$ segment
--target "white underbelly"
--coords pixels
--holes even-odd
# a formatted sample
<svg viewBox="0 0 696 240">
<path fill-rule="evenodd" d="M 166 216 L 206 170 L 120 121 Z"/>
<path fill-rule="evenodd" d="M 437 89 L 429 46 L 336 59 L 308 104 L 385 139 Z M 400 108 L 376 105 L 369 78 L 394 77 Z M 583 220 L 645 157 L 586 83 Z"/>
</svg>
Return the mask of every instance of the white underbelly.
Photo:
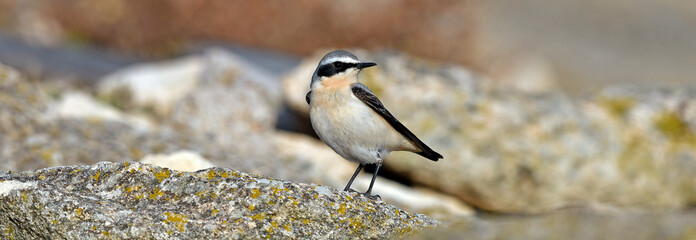
<svg viewBox="0 0 696 240">
<path fill-rule="evenodd" d="M 351 97 L 353 99 L 333 99 L 332 104 L 316 104 L 310 107 L 310 117 L 313 128 L 320 138 L 335 151 L 340 155 L 348 160 L 363 163 L 376 163 L 379 159 L 383 159 L 391 150 L 397 150 L 402 141 L 403 137 L 399 134 L 378 114 L 358 99 Z"/>
</svg>

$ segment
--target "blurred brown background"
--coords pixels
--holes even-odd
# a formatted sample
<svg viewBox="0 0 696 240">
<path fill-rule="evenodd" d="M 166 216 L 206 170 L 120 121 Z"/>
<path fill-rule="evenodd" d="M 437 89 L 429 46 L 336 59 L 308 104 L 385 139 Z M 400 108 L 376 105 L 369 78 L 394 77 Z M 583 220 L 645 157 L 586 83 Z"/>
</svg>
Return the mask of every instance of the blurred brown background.
<svg viewBox="0 0 696 240">
<path fill-rule="evenodd" d="M 358 47 L 371 49 L 392 48 L 430 59 L 459 63 L 490 74 L 495 80 L 524 71 L 545 78 L 552 78 L 553 84 L 572 93 L 594 90 L 606 84 L 628 82 L 688 83 L 696 73 L 696 9 L 696 3 L 676 0 L 658 1 L 641 0 L 635 1 L 548 1 L 536 0 L 520 2 L 507 0 L 483 1 L 453 1 L 449 0 L 423 1 L 408 0 L 404 1 L 383 0 L 365 1 L 146 1 L 122 0 L 32 1 L 0 0 L 0 23 L 5 34 L 19 35 L 31 42 L 53 45 L 96 45 L 148 57 L 166 57 L 176 55 L 192 43 L 204 40 L 225 41 L 306 56 L 319 49 Z"/>
<path fill-rule="evenodd" d="M 166 56 L 177 52 L 183 46 L 192 41 L 208 39 L 228 41 L 303 55 L 308 55 L 321 48 L 356 47 L 376 48 L 381 47 L 393 47 L 421 56 L 472 64 L 475 47 L 476 5 L 474 1 L 297 1 L 168 1 L 164 0 L 146 1 L 127 0 L 85 1 L 40 1 L 36 3 L 24 3 L 20 1 L 3 0 L 4 16 L 9 16 L 30 4 L 43 16 L 56 21 L 62 29 L 63 37 L 87 41 L 116 49 L 158 56 Z M 18 25 L 16 21 L 23 21 L 22 17 L 6 18 L 2 20 L 5 25 Z"/>
</svg>

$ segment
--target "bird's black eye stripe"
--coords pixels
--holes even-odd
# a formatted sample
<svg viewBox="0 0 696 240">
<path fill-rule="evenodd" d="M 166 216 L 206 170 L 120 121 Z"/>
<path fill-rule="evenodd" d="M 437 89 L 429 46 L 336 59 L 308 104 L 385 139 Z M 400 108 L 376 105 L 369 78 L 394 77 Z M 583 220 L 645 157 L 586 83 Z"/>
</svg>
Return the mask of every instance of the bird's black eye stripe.
<svg viewBox="0 0 696 240">
<path fill-rule="evenodd" d="M 358 67 L 358 63 L 335 62 L 334 62 L 331 64 L 326 64 L 321 66 L 317 71 L 317 75 L 321 77 L 329 77 L 342 72 L 348 69 Z"/>
</svg>

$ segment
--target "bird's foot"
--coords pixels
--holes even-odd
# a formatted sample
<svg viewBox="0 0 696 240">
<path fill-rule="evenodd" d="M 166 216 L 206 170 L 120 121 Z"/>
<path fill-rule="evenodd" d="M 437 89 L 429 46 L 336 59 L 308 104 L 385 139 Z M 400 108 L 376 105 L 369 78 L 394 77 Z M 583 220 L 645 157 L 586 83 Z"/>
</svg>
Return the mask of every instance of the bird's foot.
<svg viewBox="0 0 696 240">
<path fill-rule="evenodd" d="M 344 191 L 352 193 L 355 193 L 362 194 L 360 193 L 355 190 L 351 188 L 346 188 L 348 189 L 344 189 Z"/>
<path fill-rule="evenodd" d="M 374 200 L 378 200 L 382 201 L 381 196 L 377 195 L 372 195 L 369 193 L 362 193 L 355 190 L 351 188 L 347 188 L 349 189 L 345 189 L 344 191 L 352 193 L 356 193 L 370 199 Z"/>
<path fill-rule="evenodd" d="M 359 193 L 362 195 L 372 200 L 377 200 L 382 201 L 382 199 L 380 195 L 372 195 L 368 193 Z"/>
</svg>

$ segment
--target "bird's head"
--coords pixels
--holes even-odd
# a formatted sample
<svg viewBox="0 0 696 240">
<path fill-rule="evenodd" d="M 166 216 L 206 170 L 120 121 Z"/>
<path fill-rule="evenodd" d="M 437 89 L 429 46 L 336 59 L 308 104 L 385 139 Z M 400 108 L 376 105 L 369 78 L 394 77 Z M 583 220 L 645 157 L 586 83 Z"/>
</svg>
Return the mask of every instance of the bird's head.
<svg viewBox="0 0 696 240">
<path fill-rule="evenodd" d="M 312 90 L 316 84 L 326 79 L 338 78 L 355 77 L 359 73 L 361 69 L 374 66 L 377 64 L 370 62 L 362 62 L 353 54 L 344 50 L 335 50 L 325 55 L 319 63 L 313 75 L 311 84 Z"/>
</svg>

